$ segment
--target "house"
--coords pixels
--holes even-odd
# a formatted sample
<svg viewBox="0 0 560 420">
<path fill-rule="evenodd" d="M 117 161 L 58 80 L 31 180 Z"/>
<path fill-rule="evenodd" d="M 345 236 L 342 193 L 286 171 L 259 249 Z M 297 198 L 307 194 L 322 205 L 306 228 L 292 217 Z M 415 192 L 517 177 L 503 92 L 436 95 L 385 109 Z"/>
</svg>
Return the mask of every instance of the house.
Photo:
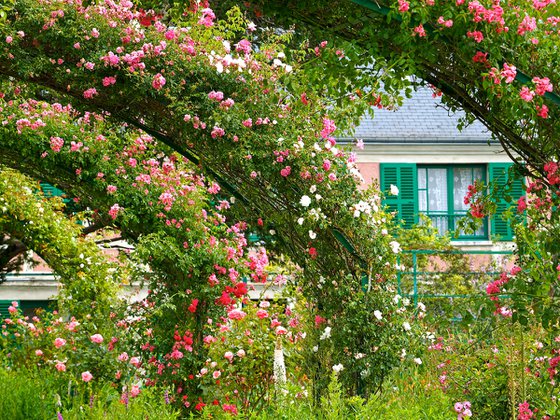
<svg viewBox="0 0 560 420">
<path fill-rule="evenodd" d="M 353 138 L 343 138 L 342 141 L 351 142 L 354 138 L 363 140 L 364 150 L 357 150 L 357 165 L 367 183 L 377 181 L 384 192 L 389 191 L 391 185 L 398 186 L 399 192 L 398 196 L 386 195 L 385 203 L 408 226 L 419 222 L 419 213 L 428 216 L 441 233 L 455 230 L 458 220 L 466 214 L 469 206 L 463 202 L 469 186 L 477 180 L 494 181 L 501 186 L 505 186 L 512 161 L 480 121 L 476 121 L 460 131 L 457 127 L 464 112 L 450 113 L 443 105 L 439 97 L 435 97 L 430 89 L 422 88 L 409 97 L 397 111 L 383 109 L 375 110 L 374 117 L 365 118 L 357 128 Z M 501 216 L 512 204 L 502 199 L 498 204 L 498 212 L 490 219 L 484 217 L 482 227 L 473 233 L 459 232 L 458 238 L 454 239 L 454 244 L 462 248 L 493 249 L 503 249 L 504 244 L 512 240 L 513 233 L 507 222 Z M 515 202 L 524 193 L 519 179 L 515 181 L 509 194 Z"/>
</svg>

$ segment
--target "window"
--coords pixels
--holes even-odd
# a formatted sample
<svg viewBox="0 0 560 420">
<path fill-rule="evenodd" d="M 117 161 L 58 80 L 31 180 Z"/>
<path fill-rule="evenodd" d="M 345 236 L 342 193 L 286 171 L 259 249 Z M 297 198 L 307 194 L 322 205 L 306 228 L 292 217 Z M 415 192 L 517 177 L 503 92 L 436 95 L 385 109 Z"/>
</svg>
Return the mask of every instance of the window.
<svg viewBox="0 0 560 420">
<path fill-rule="evenodd" d="M 469 206 L 464 204 L 464 198 L 467 193 L 469 185 L 473 185 L 477 181 L 486 181 L 486 165 L 444 165 L 422 166 L 418 165 L 417 169 L 418 195 L 418 213 L 424 214 L 430 218 L 434 227 L 442 234 L 458 229 L 458 220 L 467 214 Z M 486 239 L 488 235 L 488 224 L 485 218 L 481 227 L 474 233 L 459 232 L 459 239 Z"/>
<path fill-rule="evenodd" d="M 512 201 L 506 201 L 504 196 L 509 195 L 515 203 L 523 193 L 522 183 L 521 179 L 516 179 L 505 194 L 505 187 L 509 180 L 511 163 L 498 163 L 463 165 L 418 165 L 411 163 L 381 163 L 380 168 L 380 183 L 382 191 L 386 193 L 384 203 L 390 211 L 397 213 L 398 219 L 402 221 L 407 228 L 419 222 L 419 214 L 426 214 L 441 234 L 458 230 L 458 220 L 466 215 L 468 208 L 463 201 L 468 189 L 476 180 L 491 181 L 503 188 L 502 197 L 498 197 L 496 214 L 490 220 L 484 219 L 481 227 L 474 233 L 459 232 L 458 240 L 476 240 L 494 238 L 510 241 L 513 237 L 512 229 L 502 215 L 512 206 Z M 389 194 L 391 184 L 399 187 L 399 193 L 396 197 Z"/>
</svg>

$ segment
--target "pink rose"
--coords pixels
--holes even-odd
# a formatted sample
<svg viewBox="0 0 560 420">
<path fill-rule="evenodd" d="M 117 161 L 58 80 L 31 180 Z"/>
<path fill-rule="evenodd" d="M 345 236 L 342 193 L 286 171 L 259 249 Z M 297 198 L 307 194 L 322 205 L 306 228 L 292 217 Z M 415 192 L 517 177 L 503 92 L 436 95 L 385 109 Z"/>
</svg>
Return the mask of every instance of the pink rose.
<svg viewBox="0 0 560 420">
<path fill-rule="evenodd" d="M 101 334 L 95 334 L 91 336 L 90 339 L 93 343 L 100 344 L 102 343 L 104 339 L 103 338 Z"/>
<path fill-rule="evenodd" d="M 166 80 L 162 74 L 158 73 L 159 74 L 155 75 L 152 81 L 152 85 L 154 89 L 159 90 L 166 84 Z"/>
<path fill-rule="evenodd" d="M 67 341 L 62 338 L 57 338 L 54 340 L 54 344 L 56 348 L 59 348 L 65 345 Z"/>
<path fill-rule="evenodd" d="M 57 362 L 55 366 L 55 368 L 58 370 L 56 371 L 62 372 L 66 371 L 66 365 L 62 362 Z"/>
<path fill-rule="evenodd" d="M 278 326 L 275 331 L 277 335 L 284 335 L 288 333 L 287 329 L 281 326 Z"/>
<path fill-rule="evenodd" d="M 83 381 L 86 382 L 88 382 L 92 380 L 93 378 L 92 374 L 88 371 L 84 372 L 82 372 L 81 376 Z"/>
<path fill-rule="evenodd" d="M 132 398 L 137 397 L 140 393 L 140 387 L 138 385 L 134 385 L 131 387 L 130 394 Z"/>
<path fill-rule="evenodd" d="M 267 311 L 263 309 L 259 309 L 256 313 L 256 314 L 259 319 L 263 319 L 268 317 L 269 315 Z"/>
<path fill-rule="evenodd" d="M 234 309 L 228 312 L 228 318 L 234 320 L 239 320 L 243 319 L 246 315 L 246 313 L 242 311 L 237 309 Z"/>
</svg>

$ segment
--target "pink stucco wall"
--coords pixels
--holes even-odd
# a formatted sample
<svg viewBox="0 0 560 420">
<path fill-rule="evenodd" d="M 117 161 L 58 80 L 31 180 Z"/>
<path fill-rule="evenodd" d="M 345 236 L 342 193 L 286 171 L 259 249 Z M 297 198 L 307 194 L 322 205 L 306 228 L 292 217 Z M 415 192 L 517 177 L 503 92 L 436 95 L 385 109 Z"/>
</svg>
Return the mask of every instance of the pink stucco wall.
<svg viewBox="0 0 560 420">
<path fill-rule="evenodd" d="M 365 181 L 365 184 L 368 185 L 372 183 L 372 180 L 376 180 L 379 181 L 380 175 L 380 166 L 378 162 L 358 162 L 356 164 Z"/>
</svg>

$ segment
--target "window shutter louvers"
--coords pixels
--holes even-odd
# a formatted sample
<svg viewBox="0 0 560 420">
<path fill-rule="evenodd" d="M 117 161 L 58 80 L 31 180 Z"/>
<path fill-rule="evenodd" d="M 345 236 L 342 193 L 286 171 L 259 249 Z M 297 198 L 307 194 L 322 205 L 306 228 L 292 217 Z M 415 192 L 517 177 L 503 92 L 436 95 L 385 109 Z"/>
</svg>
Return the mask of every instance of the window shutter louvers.
<svg viewBox="0 0 560 420">
<path fill-rule="evenodd" d="M 63 191 L 45 182 L 40 182 L 40 186 L 43 193 L 47 198 L 56 197 L 61 197 L 65 195 Z"/>
<path fill-rule="evenodd" d="M 0 300 L 0 320 L 2 320 L 9 317 L 10 315 L 8 309 L 11 306 L 12 302 L 13 301 L 4 300 Z"/>
<path fill-rule="evenodd" d="M 381 189 L 385 196 L 384 204 L 388 207 L 389 211 L 398 213 L 397 219 L 404 221 L 406 227 L 410 227 L 417 222 L 417 215 L 418 211 L 417 204 L 417 170 L 415 164 L 394 164 L 388 163 L 380 165 L 381 184 Z M 391 185 L 395 185 L 399 190 L 399 194 L 396 196 L 390 194 L 390 189 Z"/>
<path fill-rule="evenodd" d="M 513 164 L 511 163 L 491 163 L 488 168 L 490 181 L 496 184 L 498 191 L 498 195 L 496 199 L 497 208 L 495 213 L 492 218 L 491 225 L 491 232 L 493 236 L 499 236 L 500 240 L 513 240 L 513 231 L 508 221 L 504 220 L 503 216 L 506 211 L 513 206 L 515 206 L 519 198 L 524 195 L 523 182 L 523 178 L 515 178 L 506 193 L 506 186 L 509 180 L 512 175 L 509 171 Z M 512 197 L 510 202 L 506 201 L 506 196 Z"/>
</svg>

